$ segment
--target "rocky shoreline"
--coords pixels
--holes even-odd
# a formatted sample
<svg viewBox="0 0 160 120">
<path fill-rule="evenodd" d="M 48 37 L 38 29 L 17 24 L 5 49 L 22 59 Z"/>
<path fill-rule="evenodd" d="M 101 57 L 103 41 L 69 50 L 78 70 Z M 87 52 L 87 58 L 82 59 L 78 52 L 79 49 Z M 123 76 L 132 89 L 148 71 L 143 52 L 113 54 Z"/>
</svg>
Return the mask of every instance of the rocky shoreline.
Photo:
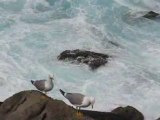
<svg viewBox="0 0 160 120">
<path fill-rule="evenodd" d="M 23 91 L 16 94 L 5 100 L 0 106 L 0 120 L 144 120 L 144 118 L 143 114 L 134 108 L 130 106 L 124 107 L 119 107 L 115 109 L 110 112 L 105 112 L 95 111 L 83 110 L 79 111 L 83 114 L 81 116 L 77 116 L 76 112 L 77 112 L 74 108 L 70 106 L 65 104 L 63 101 L 54 99 L 49 97 L 42 93 L 38 91 L 33 90 L 29 90 L 27 91 Z"/>
</svg>

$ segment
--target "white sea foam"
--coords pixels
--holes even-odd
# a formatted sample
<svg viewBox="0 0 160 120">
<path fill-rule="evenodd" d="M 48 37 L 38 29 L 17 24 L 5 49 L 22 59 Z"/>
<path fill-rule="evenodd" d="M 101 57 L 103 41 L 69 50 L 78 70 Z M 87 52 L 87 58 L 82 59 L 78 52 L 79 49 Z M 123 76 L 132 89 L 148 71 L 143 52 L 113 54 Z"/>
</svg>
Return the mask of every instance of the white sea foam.
<svg viewBox="0 0 160 120">
<path fill-rule="evenodd" d="M 148 10 L 153 11 L 151 10 L 155 11 L 160 12 L 160 2 L 157 0 L 151 0 L 153 1 L 147 0 L 113 0 L 120 4 L 130 8 L 130 9 L 139 10 Z"/>
<path fill-rule="evenodd" d="M 159 117 L 160 105 L 158 102 L 160 98 L 160 59 L 159 61 L 160 53 L 160 33 L 159 35 L 160 27 L 159 22 L 152 21 L 145 19 L 135 21 L 124 19 L 122 17 L 132 10 L 149 10 L 149 8 L 154 8 L 158 1 L 133 1 L 116 0 L 114 1 L 99 0 L 80 1 L 78 2 L 71 0 L 52 1 L 48 0 L 4 0 L 0 2 L 0 21 L 4 21 L 0 23 L 0 76 L 0 96 L 1 101 L 19 91 L 29 89 L 35 89 L 30 82 L 31 79 L 38 79 L 47 78 L 49 74 L 55 74 L 55 89 L 48 94 L 55 98 L 65 100 L 58 90 L 60 88 L 70 92 L 81 92 L 85 94 L 94 96 L 96 99 L 95 110 L 109 111 L 120 105 L 124 106 L 128 105 L 132 105 L 142 112 L 147 120 L 155 119 Z M 57 60 L 57 56 L 64 50 L 69 49 L 77 49 L 79 48 L 109 54 L 113 56 L 105 67 L 102 67 L 95 71 L 90 71 L 88 67 L 82 64 L 78 65 L 60 62 Z M 119 47 L 109 43 L 109 41 L 117 43 Z M 156 6 L 156 11 L 159 9 Z M 11 7 L 14 2 L 15 4 Z"/>
</svg>

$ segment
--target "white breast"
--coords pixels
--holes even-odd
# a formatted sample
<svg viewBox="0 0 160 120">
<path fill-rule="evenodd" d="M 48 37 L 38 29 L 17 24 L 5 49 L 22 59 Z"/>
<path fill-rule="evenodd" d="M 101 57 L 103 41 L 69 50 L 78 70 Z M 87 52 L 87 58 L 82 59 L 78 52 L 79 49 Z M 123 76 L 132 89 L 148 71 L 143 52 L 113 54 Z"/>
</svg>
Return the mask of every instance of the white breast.
<svg viewBox="0 0 160 120">
<path fill-rule="evenodd" d="M 49 91 L 52 90 L 53 86 L 53 82 L 51 81 L 46 81 L 45 84 L 45 91 Z"/>
<path fill-rule="evenodd" d="M 81 105 L 79 106 L 84 107 L 88 107 L 90 104 L 90 99 L 88 97 L 84 97 Z"/>
</svg>

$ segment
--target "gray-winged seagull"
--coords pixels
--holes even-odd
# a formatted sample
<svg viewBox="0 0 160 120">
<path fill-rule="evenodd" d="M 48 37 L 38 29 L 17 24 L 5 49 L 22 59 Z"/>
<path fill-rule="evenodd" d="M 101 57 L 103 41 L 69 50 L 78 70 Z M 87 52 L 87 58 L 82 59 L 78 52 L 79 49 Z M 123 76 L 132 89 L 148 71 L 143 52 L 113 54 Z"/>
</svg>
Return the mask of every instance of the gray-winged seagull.
<svg viewBox="0 0 160 120">
<path fill-rule="evenodd" d="M 39 90 L 45 93 L 46 95 L 47 93 L 47 92 L 52 90 L 54 86 L 53 81 L 54 80 L 53 76 L 50 76 L 50 74 L 48 80 L 43 79 L 45 80 L 37 80 L 35 81 L 31 80 L 31 83 Z"/>
<path fill-rule="evenodd" d="M 93 106 L 95 102 L 95 98 L 93 97 L 86 96 L 82 94 L 78 93 L 67 93 L 60 89 L 61 94 L 66 98 L 70 101 L 69 102 L 75 106 L 76 106 L 76 109 L 79 110 L 80 110 L 81 107 L 87 107 L 91 105 L 93 110 Z"/>
</svg>

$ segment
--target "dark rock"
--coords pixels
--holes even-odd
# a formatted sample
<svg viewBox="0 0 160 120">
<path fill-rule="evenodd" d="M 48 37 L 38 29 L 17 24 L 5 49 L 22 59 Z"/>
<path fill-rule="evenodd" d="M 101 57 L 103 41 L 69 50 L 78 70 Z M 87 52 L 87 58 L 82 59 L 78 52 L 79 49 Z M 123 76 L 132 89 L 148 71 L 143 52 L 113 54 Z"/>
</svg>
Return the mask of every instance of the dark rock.
<svg viewBox="0 0 160 120">
<path fill-rule="evenodd" d="M 113 110 L 112 113 L 114 113 L 122 116 L 127 120 L 144 120 L 144 118 L 143 114 L 134 108 L 130 106 L 126 106 L 128 107 L 119 107 Z"/>
<path fill-rule="evenodd" d="M 108 61 L 109 56 L 105 54 L 92 52 L 90 51 L 88 51 L 76 49 L 77 50 L 66 50 L 61 53 L 58 57 L 58 60 L 68 60 L 73 62 L 74 63 L 84 63 L 88 65 L 89 65 L 89 66 L 91 69 L 95 69 L 101 66 L 106 64 Z"/>
<path fill-rule="evenodd" d="M 117 47 L 119 47 L 121 46 L 117 43 L 112 41 L 108 41 L 108 44 L 109 42 L 112 46 L 113 45 Z"/>
<path fill-rule="evenodd" d="M 81 111 L 84 115 L 89 116 L 92 118 L 95 118 L 92 120 L 128 120 L 126 119 L 120 115 L 117 114 L 117 116 L 115 113 L 107 112 L 101 112 L 95 111 L 81 110 Z"/>
<path fill-rule="evenodd" d="M 0 106 L 2 103 L 4 102 L 0 102 Z"/>
<path fill-rule="evenodd" d="M 131 107 L 123 108 L 118 108 L 114 110 L 111 112 L 100 112 L 96 111 L 80 110 L 80 112 L 84 115 L 82 116 L 77 116 L 76 111 L 74 108 L 67 105 L 62 101 L 58 100 L 55 100 L 49 97 L 38 91 L 32 91 L 23 91 L 14 95 L 3 102 L 1 106 L 0 107 L 0 120 L 143 120 L 143 115 L 140 114 L 136 109 Z M 126 111 L 128 110 L 129 112 Z"/>
<path fill-rule="evenodd" d="M 159 118 L 155 120 L 160 120 L 160 118 Z"/>
<path fill-rule="evenodd" d="M 156 17 L 160 15 L 160 14 L 153 11 L 151 11 L 149 12 L 142 17 L 144 17 L 150 19 L 156 18 Z"/>
</svg>

